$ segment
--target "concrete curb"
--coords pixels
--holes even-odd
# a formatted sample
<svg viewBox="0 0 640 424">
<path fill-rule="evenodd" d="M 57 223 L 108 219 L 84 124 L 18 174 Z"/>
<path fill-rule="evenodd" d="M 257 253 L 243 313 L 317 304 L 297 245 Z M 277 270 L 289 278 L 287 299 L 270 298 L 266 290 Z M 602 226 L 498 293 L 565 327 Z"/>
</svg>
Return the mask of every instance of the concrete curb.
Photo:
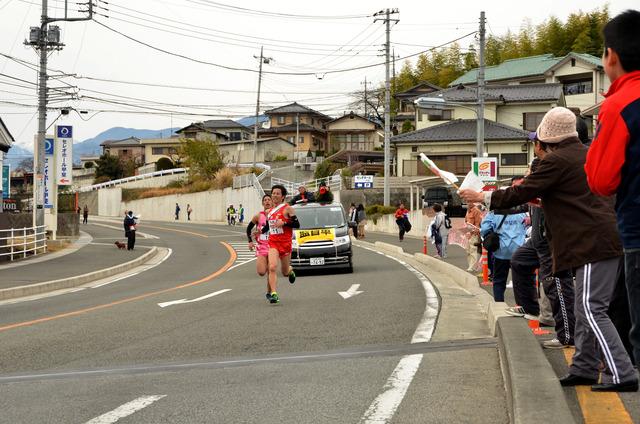
<svg viewBox="0 0 640 424">
<path fill-rule="evenodd" d="M 159 251 L 157 247 L 153 246 L 150 250 L 139 257 L 130 261 L 108 268 L 72 277 L 50 281 L 29 285 L 18 286 L 0 290 L 0 300 L 6 300 L 21 297 L 30 296 L 52 291 L 75 287 L 94 281 L 109 277 L 132 269 L 144 263 L 148 260 L 156 255 Z"/>
<path fill-rule="evenodd" d="M 463 289 L 476 296 L 483 304 L 490 333 L 497 336 L 501 366 L 506 389 L 510 422 L 517 424 L 538 424 L 540 420 L 540 409 L 543 404 L 546 415 L 554 417 L 554 422 L 571 423 L 575 421 L 557 377 L 535 337 L 529 329 L 525 320 L 512 317 L 505 313 L 506 303 L 493 301 L 492 296 L 478 286 L 478 279 L 471 274 L 441 260 L 419 253 L 412 255 L 406 253 L 398 246 L 376 241 L 374 247 L 385 252 L 407 258 L 413 258 L 433 270 L 448 276 Z"/>
<path fill-rule="evenodd" d="M 525 321 L 511 318 L 499 318 L 497 322 L 498 345 L 503 375 L 506 387 L 510 418 L 512 423 L 519 424 L 539 424 L 541 419 L 541 408 L 544 404 L 544 414 L 548 417 L 552 416 L 554 422 L 565 423 L 576 423 L 556 375 L 542 350 L 542 348 L 529 329 Z"/>
</svg>

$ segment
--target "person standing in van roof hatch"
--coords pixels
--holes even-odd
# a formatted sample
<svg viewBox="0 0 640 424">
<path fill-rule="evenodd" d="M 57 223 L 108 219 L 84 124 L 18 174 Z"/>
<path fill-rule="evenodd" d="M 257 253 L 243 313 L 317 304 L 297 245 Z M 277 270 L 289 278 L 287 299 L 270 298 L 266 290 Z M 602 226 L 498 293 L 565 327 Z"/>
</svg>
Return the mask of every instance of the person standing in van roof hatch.
<svg viewBox="0 0 640 424">
<path fill-rule="evenodd" d="M 293 228 L 299 228 L 300 224 L 293 208 L 284 202 L 287 192 L 284 186 L 276 184 L 271 188 L 271 194 L 273 206 L 267 213 L 267 221 L 261 232 L 269 234 L 268 273 L 269 286 L 272 291 L 268 299 L 272 303 L 279 303 L 279 296 L 276 290 L 277 284 L 277 269 L 278 261 L 280 261 L 282 275 L 287 277 L 292 285 L 296 281 L 296 276 L 294 271 L 290 264 L 292 248 L 292 238 Z"/>
</svg>

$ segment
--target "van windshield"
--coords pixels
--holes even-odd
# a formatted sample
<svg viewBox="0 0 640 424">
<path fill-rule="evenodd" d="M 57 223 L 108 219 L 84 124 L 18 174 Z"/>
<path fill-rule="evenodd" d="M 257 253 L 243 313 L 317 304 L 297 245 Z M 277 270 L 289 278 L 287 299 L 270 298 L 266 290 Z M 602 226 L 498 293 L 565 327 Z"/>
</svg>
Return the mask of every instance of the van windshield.
<svg viewBox="0 0 640 424">
<path fill-rule="evenodd" d="M 330 206 L 326 207 L 299 207 L 295 208 L 301 229 L 326 228 L 337 228 L 345 225 L 345 220 L 342 208 L 339 206 Z"/>
</svg>

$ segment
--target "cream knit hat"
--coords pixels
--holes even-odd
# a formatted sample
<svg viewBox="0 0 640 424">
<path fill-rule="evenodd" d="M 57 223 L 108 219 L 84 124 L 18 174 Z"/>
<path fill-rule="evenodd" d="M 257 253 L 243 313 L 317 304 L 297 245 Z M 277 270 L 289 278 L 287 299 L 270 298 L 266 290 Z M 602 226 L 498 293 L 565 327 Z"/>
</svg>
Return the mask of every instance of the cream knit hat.
<svg viewBox="0 0 640 424">
<path fill-rule="evenodd" d="M 576 117 L 574 113 L 568 109 L 563 107 L 555 107 L 545 114 L 537 130 L 537 138 L 541 141 L 547 143 L 558 143 L 570 137 L 578 137 L 578 134 L 576 130 Z"/>
</svg>

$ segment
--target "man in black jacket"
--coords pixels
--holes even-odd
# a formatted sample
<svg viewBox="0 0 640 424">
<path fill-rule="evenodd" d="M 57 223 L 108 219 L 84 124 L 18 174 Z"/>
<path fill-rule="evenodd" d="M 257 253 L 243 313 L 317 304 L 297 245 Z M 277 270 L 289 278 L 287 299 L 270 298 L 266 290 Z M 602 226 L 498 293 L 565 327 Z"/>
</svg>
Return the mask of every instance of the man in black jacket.
<svg viewBox="0 0 640 424">
<path fill-rule="evenodd" d="M 298 188 L 299 193 L 297 195 L 293 196 L 291 200 L 290 201 L 290 205 L 294 205 L 298 203 L 302 203 L 315 202 L 315 198 L 313 193 L 307 191 L 305 186 L 301 184 Z"/>
<path fill-rule="evenodd" d="M 136 225 L 136 221 L 132 211 L 128 211 L 125 215 L 123 224 L 125 232 L 125 236 L 127 237 L 127 250 L 134 250 L 135 243 Z"/>
</svg>

